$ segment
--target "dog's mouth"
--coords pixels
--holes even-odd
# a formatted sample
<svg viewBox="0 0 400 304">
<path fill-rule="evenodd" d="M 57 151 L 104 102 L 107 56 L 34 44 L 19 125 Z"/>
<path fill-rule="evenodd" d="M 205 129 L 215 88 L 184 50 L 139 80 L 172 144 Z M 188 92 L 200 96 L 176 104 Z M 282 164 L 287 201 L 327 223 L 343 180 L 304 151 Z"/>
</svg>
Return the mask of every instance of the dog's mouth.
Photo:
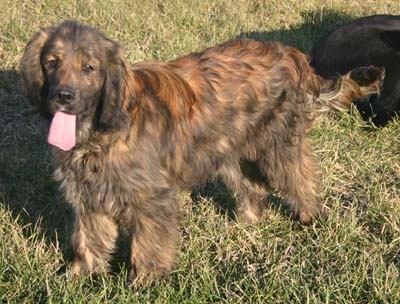
<svg viewBox="0 0 400 304">
<path fill-rule="evenodd" d="M 62 111 L 56 111 L 52 119 L 48 136 L 48 143 L 61 149 L 61 150 L 68 151 L 72 149 L 76 144 L 76 116 L 77 115 Z"/>
</svg>

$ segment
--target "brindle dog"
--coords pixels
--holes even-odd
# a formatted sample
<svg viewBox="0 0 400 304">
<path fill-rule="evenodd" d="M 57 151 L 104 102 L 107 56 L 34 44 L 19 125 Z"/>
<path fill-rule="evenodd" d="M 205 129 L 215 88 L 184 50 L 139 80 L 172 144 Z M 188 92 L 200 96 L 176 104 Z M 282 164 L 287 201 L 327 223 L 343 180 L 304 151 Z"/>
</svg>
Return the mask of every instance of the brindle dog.
<svg viewBox="0 0 400 304">
<path fill-rule="evenodd" d="M 111 255 L 115 249 L 119 226 L 123 226 L 131 233 L 131 278 L 144 283 L 167 274 L 173 269 L 179 238 L 179 220 L 180 212 L 178 192 L 202 184 L 212 176 L 219 175 L 234 193 L 238 200 L 237 215 L 245 221 L 255 223 L 261 219 L 270 187 L 278 189 L 296 216 L 304 223 L 310 223 L 321 211 L 320 190 L 321 175 L 315 158 L 307 140 L 307 135 L 317 117 L 330 108 L 347 109 L 353 100 L 379 91 L 383 72 L 375 67 L 360 68 L 334 80 L 326 80 L 313 72 L 306 55 L 295 49 L 275 42 L 259 42 L 252 40 L 233 40 L 169 62 L 127 63 L 119 45 L 94 28 L 70 21 L 37 32 L 27 45 L 22 61 L 21 70 L 24 92 L 38 111 L 51 120 L 49 140 L 54 146 L 55 164 L 54 178 L 58 181 L 67 201 L 74 207 L 76 217 L 72 239 L 75 256 L 72 268 L 74 274 L 91 273 L 106 268 Z M 252 162 L 261 174 L 259 179 L 251 178 L 242 168 L 243 162 Z"/>
</svg>

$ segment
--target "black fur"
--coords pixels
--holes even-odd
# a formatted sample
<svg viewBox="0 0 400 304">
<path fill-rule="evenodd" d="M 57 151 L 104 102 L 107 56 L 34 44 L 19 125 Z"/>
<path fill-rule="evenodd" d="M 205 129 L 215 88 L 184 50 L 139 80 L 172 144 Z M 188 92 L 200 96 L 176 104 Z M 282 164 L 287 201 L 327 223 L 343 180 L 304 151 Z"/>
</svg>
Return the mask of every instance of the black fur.
<svg viewBox="0 0 400 304">
<path fill-rule="evenodd" d="M 364 119 L 371 120 L 376 126 L 385 126 L 395 115 L 400 113 L 400 16 L 386 15 L 375 15 L 357 19 L 347 23 L 338 28 L 316 43 L 311 50 L 311 65 L 315 68 L 316 72 L 325 77 L 331 77 L 339 74 L 343 74 L 356 67 L 368 65 L 373 65 L 385 68 L 385 78 L 380 96 L 373 94 L 366 99 L 354 101 Z"/>
</svg>

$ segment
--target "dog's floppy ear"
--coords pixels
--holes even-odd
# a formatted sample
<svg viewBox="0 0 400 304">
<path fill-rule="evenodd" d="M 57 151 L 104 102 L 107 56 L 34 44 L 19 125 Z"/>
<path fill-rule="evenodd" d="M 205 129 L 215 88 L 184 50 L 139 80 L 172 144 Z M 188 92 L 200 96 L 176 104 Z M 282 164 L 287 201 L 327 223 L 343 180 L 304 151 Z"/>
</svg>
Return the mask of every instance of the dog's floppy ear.
<svg viewBox="0 0 400 304">
<path fill-rule="evenodd" d="M 102 130 L 119 129 L 124 125 L 127 120 L 128 115 L 124 98 L 126 98 L 126 94 L 125 90 L 127 86 L 128 71 L 125 62 L 120 45 L 116 42 L 104 37 L 104 45 L 106 50 L 107 64 L 105 71 L 105 80 L 100 104 L 98 110 L 98 120 L 99 126 Z"/>
<path fill-rule="evenodd" d="M 41 91 L 45 81 L 41 65 L 41 55 L 43 48 L 51 33 L 51 29 L 47 28 L 39 31 L 33 35 L 26 47 L 21 61 L 20 70 L 20 74 L 23 92 L 27 97 L 39 113 L 45 116 L 49 116 L 50 115 L 46 109 L 45 101 L 42 100 Z"/>
</svg>

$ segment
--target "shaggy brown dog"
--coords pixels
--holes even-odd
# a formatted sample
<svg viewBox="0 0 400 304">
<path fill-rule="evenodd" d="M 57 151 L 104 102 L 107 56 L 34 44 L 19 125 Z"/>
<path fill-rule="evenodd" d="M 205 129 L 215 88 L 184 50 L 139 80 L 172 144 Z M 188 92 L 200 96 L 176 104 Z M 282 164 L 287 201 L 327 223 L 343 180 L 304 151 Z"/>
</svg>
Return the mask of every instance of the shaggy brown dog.
<svg viewBox="0 0 400 304">
<path fill-rule="evenodd" d="M 276 43 L 235 40 L 166 63 L 153 62 L 128 65 L 122 55 L 120 46 L 95 29 L 73 22 L 65 22 L 59 25 L 42 30 L 35 34 L 27 46 L 22 60 L 21 71 L 24 89 L 31 102 L 44 115 L 53 119 L 48 140 L 61 148 L 54 148 L 56 167 L 54 175 L 67 200 L 75 208 L 76 218 L 72 240 L 75 256 L 72 269 L 74 274 L 95 272 L 105 268 L 115 246 L 119 226 L 126 227 L 131 234 L 131 277 L 140 282 L 146 282 L 169 273 L 174 265 L 179 237 L 179 212 L 178 192 L 204 182 L 213 175 L 220 175 L 236 196 L 238 201 L 237 214 L 247 222 L 257 222 L 261 218 L 269 186 L 279 190 L 301 222 L 310 222 L 321 211 L 320 194 L 320 175 L 317 163 L 309 146 L 306 137 L 316 117 L 330 108 L 347 109 L 350 101 L 378 91 L 383 73 L 374 67 L 358 69 L 336 80 L 326 80 L 314 74 L 305 55 L 293 48 Z M 243 168 L 244 162 L 252 162 L 263 175 L 256 178 L 248 175 Z"/>
</svg>

